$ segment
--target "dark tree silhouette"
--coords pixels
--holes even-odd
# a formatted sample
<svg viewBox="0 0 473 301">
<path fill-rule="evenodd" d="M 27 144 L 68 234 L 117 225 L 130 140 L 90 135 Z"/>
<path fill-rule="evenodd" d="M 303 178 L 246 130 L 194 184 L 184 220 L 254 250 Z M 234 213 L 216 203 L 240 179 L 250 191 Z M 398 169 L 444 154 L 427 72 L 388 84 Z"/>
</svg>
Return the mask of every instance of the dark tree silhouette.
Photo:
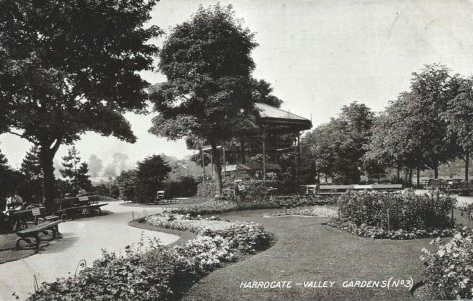
<svg viewBox="0 0 473 301">
<path fill-rule="evenodd" d="M 150 13 L 157 0 L 119 1 L 83 1 L 79 0 L 63 1 L 41 1 L 19 0 L 15 1 L 0 1 L 0 83 L 0 132 L 8 132 L 26 139 L 38 146 L 42 170 L 44 175 L 45 204 L 48 208 L 54 196 L 54 176 L 53 159 L 60 145 L 73 143 L 85 131 L 94 131 L 106 136 L 112 135 L 130 143 L 136 141 L 129 124 L 122 115 L 126 111 L 140 112 L 145 109 L 148 83 L 141 78 L 137 71 L 152 69 L 153 58 L 159 50 L 149 40 L 162 34 L 157 26 L 145 27 L 145 23 L 151 18 Z"/>
</svg>

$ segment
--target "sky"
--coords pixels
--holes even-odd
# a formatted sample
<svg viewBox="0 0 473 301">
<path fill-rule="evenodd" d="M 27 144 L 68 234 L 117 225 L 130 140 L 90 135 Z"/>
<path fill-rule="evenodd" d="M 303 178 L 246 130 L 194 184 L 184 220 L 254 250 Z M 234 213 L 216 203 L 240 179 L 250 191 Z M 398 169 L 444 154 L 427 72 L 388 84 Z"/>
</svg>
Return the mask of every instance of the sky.
<svg viewBox="0 0 473 301">
<path fill-rule="evenodd" d="M 416 1 L 388 0 L 251 0 L 226 1 L 220 0 L 221 5 L 232 4 L 236 15 L 255 34 L 259 46 L 251 53 L 256 65 L 254 77 L 265 80 L 273 85 L 275 95 L 285 101 L 281 108 L 312 120 L 314 126 L 327 122 L 338 114 L 342 106 L 355 101 L 365 104 L 377 112 L 382 111 L 401 92 L 409 89 L 411 73 L 420 71 L 425 64 L 442 63 L 454 72 L 468 77 L 473 74 L 473 1 L 461 0 L 420 0 Z M 168 141 L 148 133 L 154 112 L 146 116 L 130 114 L 126 115 L 138 140 L 135 144 L 129 144 L 112 137 L 105 137 L 92 133 L 85 133 L 76 144 L 84 160 L 94 154 L 103 161 L 103 165 L 112 164 L 115 153 L 124 154 L 131 165 L 149 155 L 162 153 L 182 159 L 191 153 L 186 147 L 184 141 Z M 218 1 L 172 0 L 161 0 L 154 9 L 150 23 L 158 25 L 168 34 L 172 27 L 189 19 L 201 4 L 205 7 Z M 0 136 L 0 148 L 13 167 L 18 167 L 30 146 L 28 142 L 15 136 L 5 134 Z M 151 83 L 161 82 L 167 79 L 158 72 L 143 72 L 142 76 Z M 67 146 L 62 145 L 56 157 L 57 161 L 67 152 Z M 165 39 L 165 34 L 155 42 L 159 44 Z"/>
</svg>

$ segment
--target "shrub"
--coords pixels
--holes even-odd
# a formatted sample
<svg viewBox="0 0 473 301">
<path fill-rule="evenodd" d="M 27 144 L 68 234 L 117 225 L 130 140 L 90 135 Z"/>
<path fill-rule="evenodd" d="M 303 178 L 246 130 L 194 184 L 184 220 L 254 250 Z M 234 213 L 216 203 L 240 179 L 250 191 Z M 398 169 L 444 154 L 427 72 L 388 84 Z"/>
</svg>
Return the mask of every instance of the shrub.
<svg viewBox="0 0 473 301">
<path fill-rule="evenodd" d="M 211 181 L 204 181 L 206 182 L 202 182 L 197 185 L 197 192 L 196 194 L 197 198 L 203 199 L 204 198 L 209 198 L 214 197 L 215 193 L 215 186 L 213 182 Z"/>
<path fill-rule="evenodd" d="M 92 267 L 80 272 L 77 276 L 66 278 L 61 278 L 51 283 L 43 283 L 37 292 L 28 299 L 37 301 L 48 300 L 155 300 L 168 299 L 175 294 L 170 285 L 175 273 L 176 251 L 156 245 L 146 249 L 133 250 L 128 246 L 123 254 L 109 253 L 104 251 L 101 258 L 95 261 Z"/>
<path fill-rule="evenodd" d="M 427 279 L 426 283 L 436 298 L 443 299 L 473 299 L 473 232 L 469 231 L 465 228 L 456 234 L 446 243 L 441 243 L 439 239 L 430 242 L 439 248 L 434 252 L 423 249 L 425 255 L 420 258 L 427 264 L 427 268 L 425 272 Z"/>
<path fill-rule="evenodd" d="M 164 183 L 164 187 L 165 193 L 166 198 L 185 197 L 191 197 L 196 195 L 197 189 L 197 183 L 194 178 L 189 176 L 190 177 L 181 177 L 177 180 Z"/>
</svg>

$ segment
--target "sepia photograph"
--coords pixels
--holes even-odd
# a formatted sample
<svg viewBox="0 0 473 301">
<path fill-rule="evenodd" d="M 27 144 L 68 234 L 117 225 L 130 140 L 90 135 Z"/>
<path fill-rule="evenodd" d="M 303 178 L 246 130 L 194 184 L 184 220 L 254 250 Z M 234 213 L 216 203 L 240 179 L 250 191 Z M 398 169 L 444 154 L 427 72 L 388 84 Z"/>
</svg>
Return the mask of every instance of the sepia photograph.
<svg viewBox="0 0 473 301">
<path fill-rule="evenodd" d="M 126 301 L 473 300 L 473 0 L 0 0 L 0 301 Z"/>
</svg>

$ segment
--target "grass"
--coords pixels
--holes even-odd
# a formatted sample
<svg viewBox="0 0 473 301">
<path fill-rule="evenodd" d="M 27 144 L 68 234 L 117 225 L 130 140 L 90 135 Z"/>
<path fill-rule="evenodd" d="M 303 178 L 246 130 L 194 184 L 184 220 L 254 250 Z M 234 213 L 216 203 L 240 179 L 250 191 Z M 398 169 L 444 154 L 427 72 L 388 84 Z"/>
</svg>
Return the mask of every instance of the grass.
<svg viewBox="0 0 473 301">
<path fill-rule="evenodd" d="M 343 288 L 341 283 L 352 280 L 386 280 L 392 277 L 399 279 L 413 279 L 414 283 L 422 280 L 422 263 L 419 258 L 422 247 L 429 247 L 429 239 L 410 240 L 406 241 L 374 240 L 358 237 L 333 228 L 321 225 L 329 219 L 320 217 L 306 218 L 308 217 L 263 218 L 262 215 L 266 215 L 273 210 L 254 210 L 227 213 L 222 216 L 231 220 L 253 221 L 262 224 L 266 230 L 275 234 L 277 240 L 274 246 L 243 261 L 215 271 L 194 285 L 185 295 L 183 299 L 187 301 L 206 300 L 359 300 L 413 299 L 407 289 Z M 292 289 L 241 289 L 240 285 L 242 281 L 293 281 L 293 283 L 307 281 L 326 281 L 336 281 L 334 288 L 300 288 L 294 285 Z"/>
<path fill-rule="evenodd" d="M 9 234 L 0 234 L 0 264 L 25 258 L 32 255 L 36 254 L 36 249 L 28 249 L 20 250 L 16 249 L 16 241 L 19 237 L 14 233 Z M 45 247 L 49 243 L 46 241 L 41 241 L 40 248 Z"/>
</svg>

